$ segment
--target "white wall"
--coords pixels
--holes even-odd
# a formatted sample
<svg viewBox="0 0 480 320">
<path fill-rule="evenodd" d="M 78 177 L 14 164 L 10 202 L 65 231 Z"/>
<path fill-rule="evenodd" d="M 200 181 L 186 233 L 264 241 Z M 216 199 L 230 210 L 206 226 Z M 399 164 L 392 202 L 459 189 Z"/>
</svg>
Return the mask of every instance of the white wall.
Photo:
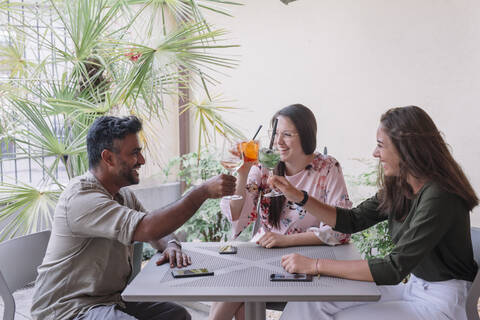
<svg viewBox="0 0 480 320">
<path fill-rule="evenodd" d="M 381 113 L 390 107 L 414 104 L 422 107 L 431 115 L 451 146 L 455 157 L 464 168 L 478 194 L 480 195 L 480 112 L 478 106 L 480 98 L 480 2 L 476 0 L 407 0 L 397 1 L 375 0 L 298 0 L 286 6 L 278 0 L 243 0 L 246 5 L 233 9 L 234 19 L 210 14 L 206 19 L 233 32 L 229 37 L 242 47 L 231 51 L 240 55 L 240 66 L 226 77 L 220 77 L 224 84 L 215 89 L 226 97 L 236 100 L 235 106 L 248 108 L 251 112 L 228 116 L 231 120 L 240 124 L 245 131 L 253 133 L 260 123 L 266 124 L 274 111 L 289 104 L 300 102 L 314 110 L 319 124 L 318 140 L 320 149 L 327 144 L 329 152 L 341 162 L 346 174 L 355 174 L 355 165 L 351 158 L 370 158 L 375 144 L 375 133 Z M 480 226 L 480 207 L 472 215 L 472 224 Z"/>
</svg>

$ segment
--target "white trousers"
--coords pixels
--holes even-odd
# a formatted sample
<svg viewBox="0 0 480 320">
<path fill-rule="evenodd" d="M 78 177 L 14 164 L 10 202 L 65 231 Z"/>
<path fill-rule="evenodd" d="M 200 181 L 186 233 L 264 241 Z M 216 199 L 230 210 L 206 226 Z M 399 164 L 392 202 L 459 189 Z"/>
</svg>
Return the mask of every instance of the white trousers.
<svg viewBox="0 0 480 320">
<path fill-rule="evenodd" d="M 412 275 L 407 284 L 402 284 L 391 286 L 377 286 L 381 294 L 381 300 L 374 302 L 288 302 L 280 320 L 293 319 L 349 320 L 443 320 L 466 320 L 465 301 L 472 282 L 460 280 L 452 280 L 436 282 L 428 282 Z"/>
</svg>

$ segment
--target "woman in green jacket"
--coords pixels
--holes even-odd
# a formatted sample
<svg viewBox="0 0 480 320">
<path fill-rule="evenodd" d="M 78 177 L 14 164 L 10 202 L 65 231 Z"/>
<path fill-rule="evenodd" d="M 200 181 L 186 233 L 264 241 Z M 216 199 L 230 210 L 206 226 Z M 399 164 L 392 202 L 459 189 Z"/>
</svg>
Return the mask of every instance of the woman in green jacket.
<svg viewBox="0 0 480 320">
<path fill-rule="evenodd" d="M 366 281 L 375 281 L 381 293 L 381 299 L 377 302 L 293 302 L 287 304 L 281 319 L 387 319 L 391 320 L 438 319 L 465 319 L 465 299 L 478 268 L 474 260 L 470 232 L 469 212 L 478 204 L 478 198 L 461 168 L 453 158 L 444 140 L 432 120 L 425 111 L 417 106 L 390 109 L 382 115 L 377 134 L 377 145 L 373 154 L 381 163 L 381 180 L 380 189 L 376 195 L 352 209 L 335 208 L 309 197 L 287 182 L 284 177 L 274 176 L 268 181 L 276 188 L 282 191 L 288 200 L 295 202 L 305 201 L 305 209 L 340 232 L 353 233 L 363 230 L 381 221 L 388 220 L 390 234 L 395 245 L 391 253 L 385 257 L 366 260 L 349 261 L 313 259 L 297 254 L 292 254 L 282 257 L 282 265 L 287 272 L 317 274 Z M 410 278 L 406 285 L 400 282 L 410 273 Z"/>
</svg>

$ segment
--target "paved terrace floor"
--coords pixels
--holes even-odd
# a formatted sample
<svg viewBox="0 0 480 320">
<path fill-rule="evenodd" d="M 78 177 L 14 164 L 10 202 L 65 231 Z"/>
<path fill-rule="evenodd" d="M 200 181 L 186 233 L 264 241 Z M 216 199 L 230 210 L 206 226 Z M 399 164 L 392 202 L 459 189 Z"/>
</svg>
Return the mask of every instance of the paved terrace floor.
<svg viewBox="0 0 480 320">
<path fill-rule="evenodd" d="M 16 303 L 16 307 L 15 320 L 31 320 L 32 318 L 30 315 L 30 308 L 32 301 L 33 287 L 28 287 L 14 293 Z M 208 320 L 208 315 L 210 304 L 208 303 L 196 302 L 188 303 L 190 302 L 183 302 L 179 303 L 185 306 L 192 316 L 192 320 Z M 281 312 L 267 310 L 267 320 L 278 320 L 281 314 Z M 0 299 L 0 318 L 3 317 L 3 300 Z"/>
</svg>

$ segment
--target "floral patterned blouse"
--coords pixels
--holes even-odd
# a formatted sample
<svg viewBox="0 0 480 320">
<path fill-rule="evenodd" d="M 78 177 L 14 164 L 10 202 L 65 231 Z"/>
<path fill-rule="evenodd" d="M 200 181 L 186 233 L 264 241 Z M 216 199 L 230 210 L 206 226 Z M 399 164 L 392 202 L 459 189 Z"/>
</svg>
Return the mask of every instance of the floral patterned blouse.
<svg viewBox="0 0 480 320">
<path fill-rule="evenodd" d="M 298 189 L 307 191 L 310 196 L 330 205 L 351 209 L 352 203 L 349 199 L 342 171 L 339 162 L 333 157 L 315 153 L 313 161 L 302 171 L 292 176 L 286 176 L 286 179 Z M 280 227 L 276 228 L 268 222 L 270 198 L 262 197 L 260 205 L 260 220 L 261 226 L 250 241 L 256 241 L 268 231 L 284 234 L 292 234 L 306 232 L 313 232 L 324 244 L 333 245 L 345 243 L 349 241 L 351 235 L 338 232 L 308 213 L 304 208 L 286 200 L 280 216 Z M 257 205 L 260 191 L 264 194 L 269 192 L 271 188 L 267 185 L 268 170 L 260 165 L 252 166 L 247 179 L 245 201 L 238 220 L 232 221 L 230 206 L 230 200 L 221 199 L 221 212 L 228 218 L 232 225 L 234 238 L 238 236 L 243 230 L 256 221 L 258 216 Z"/>
</svg>

